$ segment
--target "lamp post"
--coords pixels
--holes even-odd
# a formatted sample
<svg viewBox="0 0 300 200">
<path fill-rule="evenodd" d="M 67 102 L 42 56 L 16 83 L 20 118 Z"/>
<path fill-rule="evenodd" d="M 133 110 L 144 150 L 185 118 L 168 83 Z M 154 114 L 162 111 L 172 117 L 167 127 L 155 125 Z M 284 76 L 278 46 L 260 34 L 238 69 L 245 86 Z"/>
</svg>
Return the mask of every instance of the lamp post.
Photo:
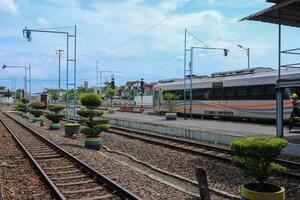
<svg viewBox="0 0 300 200">
<path fill-rule="evenodd" d="M 244 49 L 246 51 L 248 59 L 248 70 L 250 67 L 250 48 L 246 48 L 239 44 L 237 46 L 240 48 Z"/>
<path fill-rule="evenodd" d="M 186 66 L 186 61 L 184 67 L 185 68 L 184 73 L 185 71 L 184 78 L 184 119 L 186 119 L 186 90 L 187 92 L 186 82 L 187 76 L 188 76 L 189 82 L 189 103 L 190 101 L 189 109 L 189 113 L 192 117 L 192 102 L 193 96 L 192 98 L 193 93 L 192 93 L 193 75 L 193 70 L 194 50 L 212 50 L 223 51 L 224 55 L 224 56 L 228 56 L 229 50 L 230 49 L 220 48 L 202 47 L 190 47 L 190 49 L 186 49 L 185 51 L 189 51 L 190 53 L 190 57 L 189 68 L 187 71 Z M 189 74 L 190 75 L 186 75 L 186 72 L 189 72 Z M 185 57 L 186 59 L 186 56 Z"/>
<path fill-rule="evenodd" d="M 7 68 L 21 68 L 25 69 L 25 75 L 24 86 L 25 94 L 28 98 L 28 94 L 27 85 L 29 81 L 29 102 L 31 102 L 31 67 L 30 63 L 27 67 L 26 65 L 22 66 L 23 65 L 19 66 L 9 66 L 4 64 L 2 67 L 3 70 Z M 27 79 L 27 75 L 29 76 Z"/>
<path fill-rule="evenodd" d="M 64 50 L 62 49 L 57 49 L 56 51 L 56 55 L 57 53 L 59 58 L 58 68 L 59 66 L 58 79 L 58 95 L 59 93 L 58 98 L 59 103 L 61 102 L 60 99 L 61 101 L 60 97 L 61 89 L 61 75 L 60 77 L 61 73 L 61 55 L 63 54 Z"/>
<path fill-rule="evenodd" d="M 141 86 L 140 84 L 141 88 L 141 112 L 145 111 L 144 110 L 143 102 L 144 90 L 144 80 L 145 79 L 141 78 Z"/>
<path fill-rule="evenodd" d="M 23 36 L 30 42 L 32 39 L 32 32 L 46 33 L 51 34 L 62 34 L 67 36 L 66 39 L 66 44 L 67 48 L 66 53 L 66 66 L 67 70 L 66 75 L 66 111 L 67 123 L 69 120 L 69 97 L 68 93 L 69 89 L 69 85 L 74 87 L 74 92 L 73 111 L 73 116 L 75 120 L 76 114 L 76 83 L 77 85 L 76 78 L 76 65 L 77 61 L 76 57 L 77 51 L 77 38 L 77 27 L 76 25 L 73 27 L 67 27 L 70 28 L 74 28 L 74 34 L 70 34 L 69 32 L 63 31 L 54 31 L 46 30 L 28 29 L 26 26 L 23 30 Z M 73 83 L 69 83 L 69 62 L 73 62 L 74 70 L 74 74 Z M 70 49 L 69 46 L 69 40 L 73 38 L 74 39 L 74 43 L 73 50 L 74 50 L 73 54 L 73 58 L 69 58 Z"/>
</svg>

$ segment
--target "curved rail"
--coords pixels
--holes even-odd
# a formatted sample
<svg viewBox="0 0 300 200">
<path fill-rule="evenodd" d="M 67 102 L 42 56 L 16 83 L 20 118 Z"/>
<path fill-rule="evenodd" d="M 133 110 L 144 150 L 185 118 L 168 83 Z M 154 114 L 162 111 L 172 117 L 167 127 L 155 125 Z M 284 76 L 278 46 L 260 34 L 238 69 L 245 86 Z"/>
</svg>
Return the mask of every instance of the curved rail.
<svg viewBox="0 0 300 200">
<path fill-rule="evenodd" d="M 24 124 L 21 123 L 11 116 L 6 113 L 3 113 L 7 118 L 23 129 L 29 134 L 28 137 L 32 136 L 35 140 L 34 146 L 26 145 L 26 141 L 21 141 L 19 137 L 9 128 L 5 120 L 1 119 L 1 121 L 7 129 L 13 136 L 17 142 L 35 165 L 39 172 L 42 176 L 47 182 L 47 184 L 53 192 L 54 196 L 58 199 L 68 199 L 65 197 L 71 194 L 77 195 L 81 192 L 94 192 L 92 189 L 81 190 L 77 188 L 72 189 L 67 191 L 62 189 L 62 186 L 73 186 L 86 184 L 87 185 L 93 183 L 98 187 L 95 187 L 95 193 L 101 189 L 102 194 L 104 189 L 104 195 L 91 197 L 80 196 L 80 198 L 89 199 L 103 199 L 108 198 L 120 199 L 141 200 L 141 198 L 132 193 L 104 175 L 100 173 L 85 163 L 46 138 L 37 133 L 37 132 Z M 84 176 L 74 176 L 59 178 L 49 176 L 50 173 L 45 170 L 48 167 L 42 167 L 39 163 L 40 159 L 44 161 L 50 158 L 51 160 L 56 159 L 61 159 L 60 163 L 64 163 L 62 161 L 70 163 L 68 167 L 72 168 L 74 170 L 60 171 L 66 168 L 59 166 L 55 166 L 55 174 L 59 173 L 63 174 L 77 172 L 86 175 Z M 87 179 L 84 181 L 74 181 L 75 178 L 81 178 L 84 177 Z M 67 182 L 61 183 L 57 183 L 57 180 L 62 180 L 60 179 L 67 180 Z M 40 154 L 33 155 L 31 152 L 33 148 L 34 150 Z M 49 153 L 43 153 L 40 151 L 45 151 Z M 29 146 L 31 150 L 27 147 Z"/>
</svg>

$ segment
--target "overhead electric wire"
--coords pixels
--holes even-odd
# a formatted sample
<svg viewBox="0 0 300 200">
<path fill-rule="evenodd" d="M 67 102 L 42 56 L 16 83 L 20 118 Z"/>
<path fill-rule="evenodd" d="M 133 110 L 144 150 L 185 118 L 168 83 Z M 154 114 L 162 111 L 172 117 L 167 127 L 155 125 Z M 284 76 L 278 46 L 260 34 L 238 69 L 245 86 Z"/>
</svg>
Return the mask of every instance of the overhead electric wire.
<svg viewBox="0 0 300 200">
<path fill-rule="evenodd" d="M 149 27 L 143 31 L 124 41 L 108 49 L 101 51 L 100 51 L 94 53 L 83 55 L 86 56 L 98 54 L 102 55 L 117 48 L 126 44 L 138 38 L 148 32 L 154 29 L 161 24 L 167 20 L 175 14 L 176 14 L 181 11 L 193 2 L 196 0 L 191 0 L 179 8 L 174 11 L 174 12 L 167 16 L 162 19 L 153 25 Z"/>
<path fill-rule="evenodd" d="M 206 47 L 210 47 L 202 41 L 190 32 L 187 30 L 185 31 L 195 39 L 200 42 L 200 43 Z"/>
</svg>

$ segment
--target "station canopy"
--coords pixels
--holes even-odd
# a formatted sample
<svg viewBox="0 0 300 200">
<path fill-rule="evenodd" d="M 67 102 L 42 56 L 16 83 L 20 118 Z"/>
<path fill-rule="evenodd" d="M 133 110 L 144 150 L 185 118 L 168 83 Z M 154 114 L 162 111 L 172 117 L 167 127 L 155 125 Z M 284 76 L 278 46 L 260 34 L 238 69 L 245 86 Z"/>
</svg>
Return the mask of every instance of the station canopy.
<svg viewBox="0 0 300 200">
<path fill-rule="evenodd" d="M 272 2 L 276 4 L 268 8 L 251 15 L 242 19 L 243 20 L 249 20 L 265 22 L 270 23 L 278 24 L 300 28 L 300 0 L 268 0 L 268 2 Z"/>
</svg>

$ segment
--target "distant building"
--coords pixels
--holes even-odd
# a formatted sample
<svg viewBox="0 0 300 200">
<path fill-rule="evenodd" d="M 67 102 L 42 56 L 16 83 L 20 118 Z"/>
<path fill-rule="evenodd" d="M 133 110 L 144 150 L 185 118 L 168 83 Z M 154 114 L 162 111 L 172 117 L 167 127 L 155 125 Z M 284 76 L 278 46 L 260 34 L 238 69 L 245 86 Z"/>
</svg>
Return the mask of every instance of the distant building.
<svg viewBox="0 0 300 200">
<path fill-rule="evenodd" d="M 8 89 L 4 86 L 0 86 L 0 98 L 8 97 L 6 98 L 8 98 L 13 96 L 13 92 Z"/>
<path fill-rule="evenodd" d="M 125 99 L 129 98 L 132 94 L 130 94 L 130 92 L 134 92 L 137 95 L 141 94 L 141 81 L 139 80 L 135 81 L 127 81 L 125 85 L 120 87 L 121 90 L 120 93 L 121 98 L 125 98 Z M 152 96 L 153 94 L 153 85 L 156 83 L 150 83 L 144 82 L 144 96 Z"/>
<path fill-rule="evenodd" d="M 84 88 L 87 89 L 88 89 L 88 81 L 84 81 Z"/>
</svg>

